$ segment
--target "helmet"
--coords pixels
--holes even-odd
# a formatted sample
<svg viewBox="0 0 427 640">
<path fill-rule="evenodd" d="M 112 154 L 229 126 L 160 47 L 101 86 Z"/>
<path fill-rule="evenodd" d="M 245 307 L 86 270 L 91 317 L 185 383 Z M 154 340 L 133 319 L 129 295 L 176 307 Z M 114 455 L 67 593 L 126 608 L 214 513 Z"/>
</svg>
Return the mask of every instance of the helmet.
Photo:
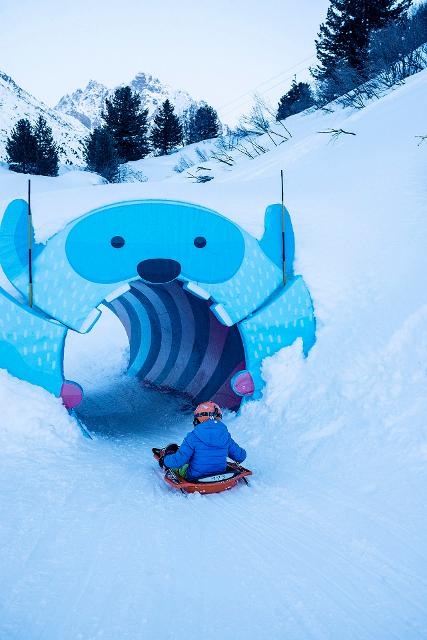
<svg viewBox="0 0 427 640">
<path fill-rule="evenodd" d="M 194 411 L 194 416 L 193 425 L 195 426 L 200 423 L 204 422 L 210 419 L 222 419 L 222 415 L 220 407 L 215 403 L 210 401 L 199 404 Z"/>
</svg>

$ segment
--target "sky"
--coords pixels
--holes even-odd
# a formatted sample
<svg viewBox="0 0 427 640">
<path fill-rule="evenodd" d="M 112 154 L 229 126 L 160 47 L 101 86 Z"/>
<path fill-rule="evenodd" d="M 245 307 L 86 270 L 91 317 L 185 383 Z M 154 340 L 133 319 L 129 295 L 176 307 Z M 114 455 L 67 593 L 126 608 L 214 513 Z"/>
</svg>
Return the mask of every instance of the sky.
<svg viewBox="0 0 427 640">
<path fill-rule="evenodd" d="M 329 0 L 216 0 L 209 2 L 198 0 L 61 0 L 0 0 L 0 69 L 10 75 L 20 86 L 53 107 L 62 96 L 86 85 L 91 78 L 111 87 L 130 81 L 139 71 L 149 73 L 176 88 L 187 90 L 195 99 L 204 99 L 215 107 L 224 121 L 234 121 L 240 113 L 249 109 L 255 91 L 274 103 L 289 87 L 295 72 L 299 81 L 308 78 L 308 67 L 315 63 L 314 41 L 320 24 L 325 18 Z"/>
</svg>

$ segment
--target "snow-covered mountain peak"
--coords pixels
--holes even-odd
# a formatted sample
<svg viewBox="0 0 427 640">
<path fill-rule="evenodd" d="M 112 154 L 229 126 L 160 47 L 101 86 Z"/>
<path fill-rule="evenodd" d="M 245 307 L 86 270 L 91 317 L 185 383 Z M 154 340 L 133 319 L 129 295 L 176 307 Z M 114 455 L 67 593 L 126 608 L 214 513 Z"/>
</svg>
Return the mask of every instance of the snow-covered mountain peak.
<svg viewBox="0 0 427 640">
<path fill-rule="evenodd" d="M 130 85 L 134 90 L 139 91 L 149 91 L 155 93 L 161 93 L 166 85 L 162 84 L 159 79 L 149 74 L 142 72 L 138 72 L 131 82 Z"/>
<path fill-rule="evenodd" d="M 114 90 L 92 78 L 84 88 L 79 88 L 61 98 L 56 107 L 51 108 L 24 90 L 5 72 L 0 71 L 0 161 L 6 161 L 5 143 L 17 121 L 22 118 L 28 118 L 33 124 L 39 115 L 43 115 L 53 132 L 54 138 L 59 146 L 61 162 L 71 164 L 82 164 L 82 142 L 91 129 L 102 124 L 101 114 L 104 108 L 106 98 L 113 95 Z M 148 73 L 140 72 L 129 83 L 133 90 L 139 93 L 144 108 L 148 109 L 150 119 L 158 108 L 168 97 L 175 106 L 177 114 L 181 115 L 190 105 L 197 102 L 185 91 L 173 89 Z"/>
<path fill-rule="evenodd" d="M 41 114 L 52 129 L 54 138 L 59 146 L 61 162 L 80 163 L 82 152 L 81 141 L 87 134 L 87 128 L 68 114 L 62 114 L 55 110 L 50 108 L 23 89 L 5 72 L 0 71 L 0 160 L 6 160 L 5 143 L 11 131 L 19 119 L 26 118 L 34 123 Z"/>
<path fill-rule="evenodd" d="M 14 80 L 8 75 L 0 70 L 0 78 L 5 84 L 9 84 L 13 90 L 20 91 L 21 91 L 20 87 L 16 84 Z"/>
<path fill-rule="evenodd" d="M 70 115 L 76 118 L 89 129 L 101 125 L 101 115 L 106 98 L 111 96 L 116 88 L 111 89 L 92 79 L 84 89 L 77 89 L 72 93 L 61 98 L 55 109 L 61 113 Z M 191 104 L 197 103 L 188 92 L 174 89 L 149 73 L 140 72 L 128 83 L 124 83 L 120 86 L 127 84 L 140 95 L 143 107 L 148 109 L 150 119 L 163 101 L 169 98 L 175 107 L 176 111 L 180 116 Z"/>
<path fill-rule="evenodd" d="M 72 116 L 80 121 L 88 129 L 101 125 L 101 113 L 105 100 L 110 90 L 104 85 L 95 80 L 90 80 L 85 88 L 80 88 L 71 93 L 62 97 L 56 106 L 55 110 Z"/>
</svg>

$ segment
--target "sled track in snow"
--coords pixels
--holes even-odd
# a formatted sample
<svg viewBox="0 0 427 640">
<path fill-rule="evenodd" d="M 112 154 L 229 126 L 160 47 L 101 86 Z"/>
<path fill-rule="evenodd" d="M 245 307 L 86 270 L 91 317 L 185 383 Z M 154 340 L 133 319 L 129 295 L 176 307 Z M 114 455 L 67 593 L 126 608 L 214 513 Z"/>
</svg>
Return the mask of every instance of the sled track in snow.
<svg viewBox="0 0 427 640">
<path fill-rule="evenodd" d="M 377 613 L 389 602 L 399 599 L 405 611 L 412 610 L 416 621 L 423 614 L 423 581 L 404 570 L 397 557 L 389 554 L 404 544 L 405 537 L 392 519 L 378 519 L 370 506 L 356 508 L 336 487 L 320 492 L 313 486 L 304 488 L 280 487 L 253 476 L 250 487 L 240 486 L 228 492 L 207 497 L 185 497 L 169 491 L 162 482 L 160 471 L 151 457 L 150 447 L 160 435 L 153 425 L 148 434 L 111 440 L 97 436 L 97 441 L 84 444 L 77 457 L 67 456 L 55 465 L 53 480 L 65 488 L 61 497 L 54 491 L 47 495 L 46 511 L 37 517 L 38 537 L 8 580 L 8 597 L 2 601 L 0 635 L 11 640 L 30 638 L 71 640 L 98 637 L 133 639 L 145 629 L 150 629 L 168 602 L 173 604 L 173 622 L 187 634 L 196 624 L 209 640 L 217 636 L 220 627 L 209 628 L 205 622 L 214 611 L 225 613 L 221 620 L 224 638 L 231 640 L 238 630 L 251 638 L 285 637 L 323 639 L 331 636 L 324 622 L 324 611 L 349 638 L 371 638 L 373 627 L 378 638 L 402 638 L 401 630 L 393 630 L 397 622 Z M 352 548 L 352 530 L 367 526 L 373 539 L 389 538 L 389 550 Z M 43 470 L 34 463 L 33 483 L 26 486 L 22 498 L 29 501 L 45 480 Z M 14 524 L 23 528 L 23 541 L 28 542 L 33 529 L 18 519 Z M 341 527 L 330 527 L 337 509 L 343 517 Z M 179 584 L 184 584 L 191 598 L 177 598 Z M 181 428 L 178 423 L 161 431 L 165 438 Z M 420 585 L 419 598 L 404 595 L 413 592 L 414 581 Z M 238 607 L 245 616 L 233 623 L 232 613 Z M 370 603 L 373 592 L 382 597 L 374 608 Z M 419 638 L 415 622 L 407 637 Z M 234 587 L 224 589 L 224 574 Z M 93 459 L 93 446 L 97 446 L 97 461 Z M 384 567 L 390 578 L 384 582 Z M 160 637 L 171 638 L 167 630 Z"/>
</svg>

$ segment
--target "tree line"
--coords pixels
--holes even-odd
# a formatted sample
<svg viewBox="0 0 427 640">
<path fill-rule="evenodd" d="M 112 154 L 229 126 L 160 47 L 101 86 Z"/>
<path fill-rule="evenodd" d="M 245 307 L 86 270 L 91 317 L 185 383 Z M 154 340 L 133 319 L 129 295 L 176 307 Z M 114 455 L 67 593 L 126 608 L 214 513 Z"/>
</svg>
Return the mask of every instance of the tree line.
<svg viewBox="0 0 427 640">
<path fill-rule="evenodd" d="M 315 43 L 319 64 L 310 70 L 315 83 L 314 90 L 308 82 L 297 82 L 295 78 L 289 91 L 281 97 L 277 108 L 276 119 L 281 120 L 300 112 L 312 106 L 323 106 L 384 72 L 386 86 L 390 86 L 427 66 L 425 56 L 416 50 L 427 42 L 427 3 L 423 3 L 410 12 L 412 0 L 331 0 L 325 22 L 321 24 Z"/>
<path fill-rule="evenodd" d="M 318 65 L 310 70 L 314 81 L 314 87 L 307 82 L 298 82 L 295 77 L 289 90 L 280 98 L 276 112 L 267 111 L 281 123 L 288 117 L 314 106 L 320 108 L 338 98 L 344 104 L 362 108 L 368 99 L 378 95 L 378 88 L 391 86 L 427 66 L 427 2 L 417 5 L 411 12 L 412 0 L 330 0 L 325 22 L 321 24 L 316 42 Z M 193 143 L 219 136 L 221 127 L 216 111 L 206 103 L 191 105 L 179 119 L 168 99 L 158 109 L 150 126 L 148 120 L 148 111 L 142 107 L 140 96 L 128 87 L 117 88 L 111 98 L 107 99 L 102 117 L 103 124 L 90 133 L 84 143 L 84 155 L 87 168 L 100 174 L 110 181 L 118 180 L 121 164 L 142 158 L 151 153 L 162 155 L 167 154 L 180 145 Z M 58 150 L 46 121 L 41 115 L 33 127 L 27 119 L 19 120 L 7 141 L 8 161 L 12 170 L 45 175 L 56 175 L 58 170 Z M 270 126 L 260 105 L 256 105 L 249 121 L 255 132 L 268 133 Z M 236 137 L 252 132 L 236 129 Z"/>
<path fill-rule="evenodd" d="M 102 117 L 103 124 L 90 132 L 83 144 L 83 153 L 87 169 L 96 172 L 111 182 L 118 179 L 121 165 L 127 162 L 142 159 L 150 153 L 164 156 L 180 145 L 189 144 L 216 137 L 220 134 L 221 126 L 217 113 L 213 108 L 205 103 L 193 105 L 179 119 L 170 100 L 166 99 L 155 113 L 151 127 L 148 120 L 148 110 L 143 108 L 140 96 L 129 86 L 117 88 L 111 98 L 106 99 Z M 58 174 L 58 148 L 53 139 L 52 130 L 41 115 L 34 127 L 28 119 L 19 119 L 6 142 L 7 158 L 10 169 L 18 172 L 54 176 Z"/>
</svg>

